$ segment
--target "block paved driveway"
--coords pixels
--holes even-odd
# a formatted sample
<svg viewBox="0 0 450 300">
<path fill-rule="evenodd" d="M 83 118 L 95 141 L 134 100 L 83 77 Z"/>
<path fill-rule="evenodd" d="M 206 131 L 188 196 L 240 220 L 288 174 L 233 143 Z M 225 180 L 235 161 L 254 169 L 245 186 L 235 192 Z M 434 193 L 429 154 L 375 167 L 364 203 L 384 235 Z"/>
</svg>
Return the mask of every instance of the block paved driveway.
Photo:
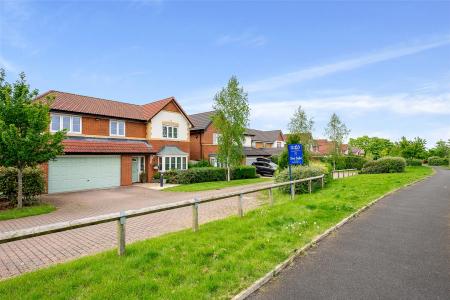
<svg viewBox="0 0 450 300">
<path fill-rule="evenodd" d="M 110 189 L 90 191 L 43 196 L 43 201 L 52 203 L 57 207 L 56 211 L 48 214 L 23 218 L 14 220 L 0 221 L 0 233 L 4 232 L 59 222 L 72 220 L 131 209 L 135 209 L 190 199 L 196 196 L 205 196 L 248 189 L 244 186 L 228 188 L 220 190 L 191 193 L 182 193 L 158 191 L 135 186 Z M 4 244 L 0 244 L 0 280 L 50 265 L 110 249 L 116 247 L 116 222 L 92 226 Z M 132 218 L 127 220 L 126 227 L 126 239 L 128 243 L 191 227 L 192 223 L 192 207 L 185 207 L 180 209 Z M 223 218 L 237 213 L 237 197 L 199 205 L 199 222 L 202 223 Z M 249 194 L 244 197 L 244 210 L 256 208 L 260 203 L 256 194 Z M 257 185 L 266 185 L 270 183 L 261 183 Z"/>
</svg>

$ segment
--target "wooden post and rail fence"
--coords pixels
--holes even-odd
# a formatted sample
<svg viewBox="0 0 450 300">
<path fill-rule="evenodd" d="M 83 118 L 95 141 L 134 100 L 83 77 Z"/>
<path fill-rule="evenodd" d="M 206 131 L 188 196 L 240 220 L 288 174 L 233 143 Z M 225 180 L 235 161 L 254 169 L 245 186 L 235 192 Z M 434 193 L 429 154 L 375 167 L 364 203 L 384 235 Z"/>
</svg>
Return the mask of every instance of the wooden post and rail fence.
<svg viewBox="0 0 450 300">
<path fill-rule="evenodd" d="M 13 231 L 2 233 L 0 235 L 0 244 L 41 236 L 104 223 L 113 222 L 117 222 L 117 231 L 118 255 L 124 255 L 126 242 L 125 237 L 126 232 L 125 225 L 127 219 L 140 216 L 192 206 L 192 225 L 193 231 L 199 231 L 199 205 L 224 199 L 234 197 L 238 197 L 238 216 L 244 217 L 243 205 L 244 195 L 265 190 L 268 190 L 269 196 L 269 202 L 271 206 L 274 205 L 273 189 L 288 185 L 294 186 L 290 191 L 295 194 L 295 183 L 308 182 L 308 192 L 312 193 L 312 181 L 317 180 L 321 180 L 321 187 L 324 188 L 324 175 L 318 176 L 261 186 L 256 187 L 242 191 L 201 198 L 194 198 L 194 199 L 133 210 L 124 211 L 92 217 L 63 222 L 51 224 Z"/>
<path fill-rule="evenodd" d="M 347 177 L 354 176 L 358 174 L 358 170 L 356 169 L 345 169 L 341 170 L 333 170 L 332 173 L 332 178 L 335 179 Z M 334 175 L 338 174 L 337 175 L 337 176 Z"/>
</svg>

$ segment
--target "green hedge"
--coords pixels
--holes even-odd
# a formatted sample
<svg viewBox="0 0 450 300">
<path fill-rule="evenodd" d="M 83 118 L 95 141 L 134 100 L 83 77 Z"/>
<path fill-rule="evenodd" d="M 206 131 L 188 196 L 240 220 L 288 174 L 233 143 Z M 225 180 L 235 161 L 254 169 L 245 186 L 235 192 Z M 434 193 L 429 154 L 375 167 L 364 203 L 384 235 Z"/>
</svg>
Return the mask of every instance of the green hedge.
<svg viewBox="0 0 450 300">
<path fill-rule="evenodd" d="M 23 205 L 31 205 L 39 201 L 39 195 L 45 191 L 45 181 L 43 173 L 40 168 L 25 168 L 23 174 Z M 7 198 L 11 203 L 13 205 L 17 204 L 17 168 L 10 168 L 0 167 L 0 191 L 1 197 Z"/>
<path fill-rule="evenodd" d="M 356 169 L 361 170 L 363 167 L 366 162 L 367 164 L 367 159 L 361 156 L 351 155 L 347 156 L 344 156 L 345 164 L 345 168 L 343 169 Z"/>
<path fill-rule="evenodd" d="M 164 172 L 164 177 L 168 183 L 181 184 L 187 184 L 205 182 L 218 181 L 222 181 L 226 180 L 227 171 L 225 168 L 207 167 L 200 168 L 194 168 L 186 170 L 173 170 Z M 231 170 L 231 179 L 239 179 L 256 178 L 256 168 L 252 166 L 240 166 Z"/>
<path fill-rule="evenodd" d="M 449 163 L 449 162 L 448 158 L 444 158 L 435 156 L 428 158 L 428 164 L 431 166 L 437 166 L 448 165 Z"/>
<path fill-rule="evenodd" d="M 406 159 L 406 164 L 409 166 L 421 166 L 422 164 L 422 160 L 420 159 L 408 158 L 410 159 Z"/>
<path fill-rule="evenodd" d="M 361 173 L 367 174 L 390 173 L 399 173 L 405 171 L 406 164 L 406 160 L 401 157 L 384 157 L 377 160 L 367 162 L 361 171 Z"/>
<path fill-rule="evenodd" d="M 326 167 L 314 166 L 292 166 L 292 179 L 294 180 L 318 176 L 324 174 L 326 175 L 327 171 Z M 275 182 L 279 183 L 282 182 L 290 181 L 288 168 L 278 173 L 275 177 Z M 295 193 L 308 193 L 308 182 L 303 182 L 295 184 Z M 321 187 L 321 180 L 314 180 L 312 186 L 313 192 Z M 286 185 L 279 188 L 279 190 L 285 193 L 290 193 L 290 185 Z M 328 181 L 328 176 L 326 176 L 325 181 Z"/>
<path fill-rule="evenodd" d="M 193 163 L 189 162 L 189 168 L 197 168 L 212 167 L 212 166 L 208 160 L 200 160 L 200 161 Z"/>
</svg>

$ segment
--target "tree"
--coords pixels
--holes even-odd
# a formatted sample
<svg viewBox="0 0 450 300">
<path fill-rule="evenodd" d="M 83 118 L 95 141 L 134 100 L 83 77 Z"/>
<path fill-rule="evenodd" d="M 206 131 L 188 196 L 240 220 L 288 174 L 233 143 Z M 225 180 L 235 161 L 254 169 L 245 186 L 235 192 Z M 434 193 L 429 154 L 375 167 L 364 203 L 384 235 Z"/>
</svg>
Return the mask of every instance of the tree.
<svg viewBox="0 0 450 300">
<path fill-rule="evenodd" d="M 243 88 L 239 86 L 239 82 L 235 76 L 232 76 L 226 87 L 217 93 L 214 98 L 214 107 L 215 113 L 212 118 L 213 124 L 219 133 L 218 142 L 218 161 L 227 168 L 227 180 L 231 181 L 231 167 L 241 165 L 243 157 L 243 139 L 245 131 L 249 121 L 249 116 L 250 110 L 247 97 L 247 93 L 244 92 Z"/>
<path fill-rule="evenodd" d="M 305 112 L 300 105 L 299 106 L 294 114 L 290 120 L 289 124 L 288 125 L 288 130 L 292 133 L 296 133 L 311 134 L 313 129 L 314 123 L 313 119 L 308 117 Z"/>
<path fill-rule="evenodd" d="M 355 139 L 351 138 L 349 142 L 350 146 L 359 148 L 364 150 L 364 154 L 367 158 L 369 156 L 375 159 L 388 155 L 394 145 L 389 139 L 374 137 L 369 137 L 368 135 L 356 138 Z"/>
<path fill-rule="evenodd" d="M 345 138 L 349 135 L 350 131 L 337 115 L 336 113 L 333 113 L 325 129 L 325 133 L 333 144 L 332 154 L 333 160 L 333 167 L 336 168 L 336 160 L 341 154 L 341 146 L 343 143 Z"/>
<path fill-rule="evenodd" d="M 450 153 L 450 139 L 448 143 L 443 140 L 439 140 L 438 142 L 437 140 L 435 147 L 429 150 L 429 156 L 436 156 L 444 158 L 448 157 L 448 156 Z"/>
<path fill-rule="evenodd" d="M 427 153 L 425 145 L 426 145 L 426 140 L 419 137 L 414 138 L 414 140 L 408 140 L 406 137 L 402 137 L 395 145 L 392 149 L 390 155 L 399 155 L 405 158 L 414 158 L 423 159 L 427 158 Z"/>
<path fill-rule="evenodd" d="M 23 204 L 23 185 L 22 181 L 23 175 L 23 170 L 27 167 L 33 167 L 54 158 L 58 155 L 63 154 L 63 147 L 61 143 L 65 136 L 65 132 L 59 132 L 52 134 L 48 131 L 50 122 L 49 105 L 50 97 L 43 101 L 32 101 L 38 93 L 37 89 L 31 91 L 26 81 L 25 73 L 21 73 L 18 80 L 11 85 L 5 81 L 5 72 L 2 68 L 0 71 L 0 165 L 8 167 L 13 167 L 17 168 L 17 205 L 20 209 Z"/>
</svg>

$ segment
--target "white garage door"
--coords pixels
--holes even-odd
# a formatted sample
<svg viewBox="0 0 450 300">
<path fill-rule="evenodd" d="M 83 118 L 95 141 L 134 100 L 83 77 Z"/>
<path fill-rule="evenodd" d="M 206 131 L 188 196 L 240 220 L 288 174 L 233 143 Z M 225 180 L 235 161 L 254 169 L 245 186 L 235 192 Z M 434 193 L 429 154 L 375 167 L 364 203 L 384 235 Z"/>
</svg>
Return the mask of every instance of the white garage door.
<svg viewBox="0 0 450 300">
<path fill-rule="evenodd" d="M 48 192 L 52 193 L 104 188 L 120 186 L 120 156 L 108 156 L 99 155 L 95 156 L 67 156 L 59 157 L 54 161 L 49 161 L 48 178 Z"/>
</svg>

